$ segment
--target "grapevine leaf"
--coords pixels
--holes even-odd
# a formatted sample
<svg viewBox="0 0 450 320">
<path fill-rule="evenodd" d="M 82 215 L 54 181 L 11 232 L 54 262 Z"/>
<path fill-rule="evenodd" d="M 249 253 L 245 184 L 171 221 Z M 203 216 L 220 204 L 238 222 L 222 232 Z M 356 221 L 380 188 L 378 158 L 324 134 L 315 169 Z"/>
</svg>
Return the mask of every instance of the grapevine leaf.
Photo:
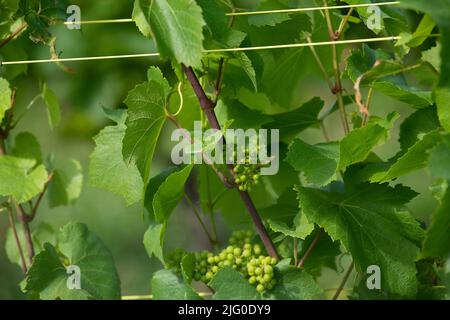
<svg viewBox="0 0 450 320">
<path fill-rule="evenodd" d="M 159 222 L 163 223 L 167 221 L 170 215 L 177 205 L 183 196 L 184 192 L 184 186 L 188 178 L 193 167 L 193 165 L 188 165 L 182 169 L 169 175 L 166 180 L 162 183 L 155 194 L 152 202 L 153 210 L 155 215 L 155 219 Z"/>
<path fill-rule="evenodd" d="M 393 163 L 387 171 L 374 174 L 370 180 L 373 182 L 386 182 L 392 180 L 409 173 L 426 167 L 428 160 L 428 151 L 441 141 L 441 137 L 439 131 L 433 131 L 425 136 L 408 149 L 408 151 L 393 161 Z"/>
<path fill-rule="evenodd" d="M 292 165 L 297 170 L 303 172 L 307 181 L 318 186 L 322 186 L 331 182 L 337 170 L 340 156 L 339 143 L 337 142 L 322 143 L 314 145 L 308 144 L 299 139 L 296 139 L 289 148 L 289 151 L 285 160 Z"/>
<path fill-rule="evenodd" d="M 370 122 L 366 126 L 354 130 L 347 135 L 340 143 L 340 158 L 338 168 L 339 170 L 347 167 L 352 164 L 365 160 L 371 152 L 374 147 L 382 143 L 384 143 L 388 136 L 388 131 L 392 126 L 393 121 L 397 118 L 398 114 L 391 114 L 385 122 L 372 118 Z"/>
<path fill-rule="evenodd" d="M 158 270 L 153 276 L 151 282 L 153 298 L 156 300 L 201 300 L 197 293 L 193 289 L 193 288 L 186 284 L 175 274 L 169 270 Z"/>
<path fill-rule="evenodd" d="M 165 225 L 155 223 L 151 223 L 144 235 L 143 243 L 147 253 L 149 257 L 155 256 L 158 259 L 164 264 L 163 248 L 163 244 L 165 229 Z"/>
<path fill-rule="evenodd" d="M 378 265 L 382 271 L 382 287 L 387 290 L 405 296 L 412 296 L 416 293 L 417 287 L 415 260 L 419 251 L 418 246 L 422 236 L 422 231 L 418 223 L 404 210 L 404 205 L 414 197 L 415 193 L 408 188 L 400 186 L 393 188 L 385 184 L 371 184 L 365 183 L 348 190 L 344 193 L 330 192 L 315 189 L 299 187 L 297 189 L 301 208 L 310 221 L 316 223 L 327 231 L 333 240 L 339 240 L 351 253 L 357 268 L 362 273 L 369 265 Z"/>
<path fill-rule="evenodd" d="M 428 91 L 421 91 L 411 87 L 398 84 L 388 81 L 376 81 L 372 87 L 374 90 L 397 100 L 405 103 L 414 108 L 418 109 L 425 108 L 433 104 L 432 93 Z"/>
<path fill-rule="evenodd" d="M 446 142 L 440 144 L 433 148 L 430 152 L 429 164 L 428 164 L 430 172 L 432 176 L 445 179 L 450 181 L 450 165 L 449 167 L 450 159 L 450 142 L 447 136 Z"/>
<path fill-rule="evenodd" d="M 322 290 L 315 281 L 312 276 L 308 274 L 304 271 L 300 269 L 292 267 L 289 267 L 279 272 L 279 273 L 276 277 L 277 283 L 272 292 L 271 292 L 276 299 L 293 300 L 310 300 L 322 293 Z"/>
<path fill-rule="evenodd" d="M 42 191 L 48 178 L 47 173 L 44 166 L 42 165 L 35 166 L 36 162 L 35 160 L 17 158 L 12 156 L 2 156 L 0 159 L 0 181 L 3 181 L 0 185 L 0 195 L 7 196 L 12 196 L 20 203 L 27 201 L 31 199 Z"/>
<path fill-rule="evenodd" d="M 122 116 L 118 116 L 117 120 L 123 119 L 117 125 L 105 127 L 94 139 L 96 146 L 90 157 L 89 172 L 89 184 L 94 187 L 106 190 L 118 195 L 123 196 L 128 206 L 142 200 L 143 181 L 137 168 L 134 164 L 127 167 L 122 156 L 122 141 L 125 135 L 126 128 L 125 123 L 126 112 L 121 112 Z"/>
<path fill-rule="evenodd" d="M 271 122 L 265 125 L 264 128 L 269 129 L 280 129 L 280 139 L 285 140 L 291 139 L 296 135 L 311 126 L 317 125 L 319 124 L 318 115 L 322 109 L 324 105 L 324 103 L 321 99 L 316 97 L 307 102 L 297 109 L 293 111 L 275 115 L 273 115 L 274 121 Z"/>
<path fill-rule="evenodd" d="M 258 293 L 255 288 L 249 284 L 242 274 L 233 269 L 229 267 L 225 267 L 217 272 L 216 274 L 210 282 L 209 285 L 215 292 L 212 299 L 219 300 L 251 300 L 258 299 L 260 295 Z"/>
<path fill-rule="evenodd" d="M 153 200 L 155 196 L 156 193 L 163 182 L 173 173 L 180 169 L 180 167 L 172 166 L 170 166 L 161 172 L 157 175 L 151 178 L 148 184 L 146 191 L 144 205 L 145 207 L 151 215 L 154 215 L 153 204 Z"/>
<path fill-rule="evenodd" d="M 418 0 L 403 0 L 401 2 L 402 6 L 409 8 L 423 11 L 428 13 L 436 22 L 439 27 L 441 36 L 441 55 L 440 78 L 438 86 L 434 91 L 436 104 L 437 105 L 439 118 L 443 127 L 448 131 L 450 131 L 450 107 L 449 103 L 450 93 L 450 60 L 446 58 L 450 55 L 450 15 L 448 11 L 442 9 L 450 7 L 450 0 L 437 0 L 430 3 Z"/>
<path fill-rule="evenodd" d="M 0 78 L 0 123 L 1 123 L 4 117 L 5 112 L 9 109 L 11 108 L 11 98 L 12 92 L 9 86 L 9 85 L 8 81 L 2 78 Z"/>
<path fill-rule="evenodd" d="M 404 120 L 400 127 L 400 135 L 399 140 L 402 152 L 405 152 L 411 147 L 424 135 L 430 132 L 435 130 L 440 127 L 439 122 L 438 115 L 437 117 L 436 107 L 429 107 L 424 109 L 419 110 L 410 115 L 407 119 Z"/>
<path fill-rule="evenodd" d="M 151 29 L 148 19 L 147 21 L 147 16 L 150 11 L 151 2 L 150 1 L 142 0 L 135 0 L 132 15 L 132 19 L 135 23 L 141 33 L 145 36 L 150 38 L 152 34 L 151 33 Z"/>
<path fill-rule="evenodd" d="M 147 72 L 147 79 L 150 83 L 150 81 L 154 81 L 162 85 L 164 92 L 165 96 L 167 97 L 171 94 L 171 89 L 170 85 L 167 80 L 164 76 L 162 72 L 158 67 L 152 66 L 151 66 Z"/>
<path fill-rule="evenodd" d="M 423 246 L 423 255 L 427 257 L 438 256 L 443 257 L 447 256 L 450 252 L 450 245 L 449 247 L 450 239 L 450 190 L 448 189 L 446 193 L 442 199 L 439 208 L 433 217 L 432 222 L 428 230 L 427 230 Z"/>
<path fill-rule="evenodd" d="M 318 232 L 322 232 L 321 233 L 320 237 L 314 249 L 308 258 L 304 263 L 302 269 L 308 273 L 316 278 L 320 276 L 324 267 L 326 267 L 335 270 L 337 269 L 336 264 L 336 257 L 341 253 L 340 249 L 340 245 L 339 241 L 333 241 L 325 231 L 317 229 L 309 235 L 305 240 L 299 243 L 299 257 L 303 257 L 317 236 Z"/>
<path fill-rule="evenodd" d="M 83 177 L 81 164 L 76 159 L 67 159 L 57 164 L 53 171 L 53 177 L 48 187 L 47 193 L 49 200 L 49 205 L 51 208 L 63 205 L 72 204 L 80 195 L 83 182 Z"/>
<path fill-rule="evenodd" d="M 56 234 L 52 227 L 46 223 L 42 223 L 33 229 L 32 234 L 33 245 L 36 255 L 44 249 L 44 244 L 47 243 L 54 245 L 56 244 Z M 15 238 L 13 232 L 10 227 L 6 235 L 5 250 L 9 260 L 17 265 L 21 266 L 21 261 Z M 16 229 L 20 244 L 22 248 L 26 248 L 26 243 L 25 236 L 20 224 L 16 224 Z M 27 259 L 25 259 L 25 262 L 28 267 Z"/>
<path fill-rule="evenodd" d="M 158 47 L 159 52 L 163 57 L 174 58 L 178 63 L 182 63 L 194 67 L 200 67 L 201 63 L 203 47 L 203 36 L 202 29 L 205 24 L 203 18 L 201 9 L 194 0 L 175 0 L 171 1 L 161 0 L 153 0 L 150 5 L 148 12 L 144 12 L 151 27 L 151 30 Z"/>
<path fill-rule="evenodd" d="M 15 138 L 15 143 L 14 147 L 12 151 L 12 155 L 18 158 L 30 159 L 35 160 L 37 164 L 42 164 L 42 157 L 41 148 L 39 142 L 36 137 L 32 134 L 28 132 L 20 132 Z"/>
<path fill-rule="evenodd" d="M 85 225 L 78 223 L 69 223 L 62 228 L 58 235 L 58 250 L 63 256 L 67 260 L 67 264 L 62 264 L 59 255 L 54 247 L 48 243 L 44 245 L 44 250 L 36 256 L 27 276 L 26 283 L 26 291 L 39 293 L 40 298 L 45 300 L 52 299 L 85 299 L 89 298 L 100 299 L 120 299 L 120 282 L 111 253 L 109 251 L 100 239 L 90 231 Z M 79 266 L 81 274 L 81 289 L 68 289 L 67 282 L 69 276 L 66 271 L 67 266 Z"/>
<path fill-rule="evenodd" d="M 52 90 L 48 88 L 47 84 L 43 84 L 42 96 L 44 101 L 47 107 L 47 110 L 50 128 L 52 129 L 59 125 L 61 118 L 60 107 L 58 99 L 56 95 Z"/>
<path fill-rule="evenodd" d="M 288 236 L 301 239 L 305 239 L 314 229 L 314 224 L 309 223 L 305 215 L 300 213 L 298 213 L 295 217 L 293 222 L 294 226 L 290 228 L 286 223 L 274 220 L 268 220 L 268 223 L 271 229 L 275 232 L 279 232 L 286 236 Z"/>
<path fill-rule="evenodd" d="M 164 107 L 166 103 L 166 98 L 163 86 L 159 83 L 154 81 L 150 81 L 137 86 L 129 93 L 125 103 L 129 106 L 122 151 L 125 161 L 128 166 L 136 165 L 142 177 L 145 185 L 148 181 L 151 163 L 160 132 L 165 121 Z"/>
</svg>

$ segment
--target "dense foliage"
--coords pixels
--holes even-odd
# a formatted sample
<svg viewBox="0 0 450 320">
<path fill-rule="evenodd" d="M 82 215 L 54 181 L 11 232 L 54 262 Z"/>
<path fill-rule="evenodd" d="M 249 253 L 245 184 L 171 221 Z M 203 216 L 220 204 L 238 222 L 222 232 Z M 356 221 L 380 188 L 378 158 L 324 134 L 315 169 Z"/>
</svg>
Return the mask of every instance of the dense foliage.
<svg viewBox="0 0 450 320">
<path fill-rule="evenodd" d="M 352 271 L 357 272 L 349 297 L 355 299 L 447 299 L 450 295 L 450 46 L 450 0 L 402 0 L 400 6 L 381 6 L 378 25 L 366 8 L 234 16 L 226 13 L 378 2 L 366 0 L 325 1 L 257 0 L 135 0 L 132 17 L 138 29 L 160 52 L 160 65 L 147 68 L 147 80 L 130 91 L 122 106 L 104 109 L 104 115 L 114 123 L 103 128 L 95 137 L 88 170 L 88 184 L 123 197 L 127 205 L 139 204 L 147 228 L 142 241 L 149 256 L 158 259 L 164 267 L 151 278 L 153 299 L 202 299 L 201 290 L 211 292 L 213 299 L 309 299 L 324 297 L 329 288 L 318 282 L 326 268 L 343 274 L 342 286 L 332 291 L 337 299 Z M 121 299 L 120 281 L 112 255 L 103 242 L 84 224 L 72 222 L 56 231 L 47 223 L 32 224 L 44 196 L 51 207 L 71 205 L 80 195 L 84 181 L 80 161 L 42 154 L 39 140 L 29 132 L 15 132 L 24 114 L 16 111 L 16 98 L 24 88 L 14 87 L 15 79 L 26 71 L 14 65 L 1 67 L 0 92 L 0 215 L 7 215 L 10 226 L 6 235 L 6 250 L 9 260 L 23 269 L 24 279 L 19 288 L 31 299 Z M 152 166 L 157 146 L 172 144 L 160 137 L 164 128 L 194 130 L 194 121 L 200 121 L 203 129 L 280 129 L 279 172 L 275 175 L 261 175 L 262 164 L 254 165 L 245 160 L 237 165 L 207 164 L 172 165 L 157 173 Z M 51 32 L 51 26 L 66 20 L 68 2 L 48 0 L 0 0 L 0 55 L 5 62 L 24 58 L 13 45 L 20 36 L 49 47 L 50 57 L 58 58 L 57 39 Z M 166 251 L 165 235 L 172 213 L 182 201 L 189 205 L 210 242 L 208 250 L 193 253 L 187 248 Z M 437 210 L 419 218 L 412 214 L 411 201 L 420 194 L 397 180 L 418 170 L 425 170 L 434 181 L 428 187 L 438 202 Z M 42 79 L 39 93 L 25 112 L 40 98 L 46 103 L 50 128 L 56 128 L 62 119 L 57 95 Z M 330 42 L 330 44 L 265 50 L 234 50 L 240 48 L 312 42 Z M 81 272 L 81 289 L 67 287 L 70 266 L 78 266 Z M 332 41 L 401 36 L 387 41 L 336 45 Z M 380 269 L 381 288 L 371 290 L 367 285 L 373 265 Z M 220 219 L 233 232 L 227 243 L 222 242 L 216 229 Z M 320 77 L 324 95 L 299 85 Z M 396 152 L 387 156 L 383 148 L 399 132 Z M 377 104 L 376 95 L 390 97 L 388 106 Z M 341 268 L 340 261 L 344 255 L 352 258 L 348 266 Z M 61 63 L 57 64 L 70 78 L 72 69 Z"/>
</svg>

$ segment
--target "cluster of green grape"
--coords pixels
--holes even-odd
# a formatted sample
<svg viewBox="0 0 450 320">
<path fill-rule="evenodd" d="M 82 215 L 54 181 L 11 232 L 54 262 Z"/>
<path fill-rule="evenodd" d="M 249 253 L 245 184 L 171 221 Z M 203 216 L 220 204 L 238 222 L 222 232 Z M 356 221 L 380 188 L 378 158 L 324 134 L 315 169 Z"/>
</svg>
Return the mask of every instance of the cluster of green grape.
<svg viewBox="0 0 450 320">
<path fill-rule="evenodd" d="M 271 290 L 275 286 L 276 282 L 274 278 L 274 271 L 273 266 L 277 263 L 277 259 L 267 256 L 260 256 L 257 258 L 252 258 L 247 264 L 247 272 L 249 276 L 249 280 L 248 280 L 251 285 L 255 285 L 258 292 L 263 292 L 267 290 Z"/>
<path fill-rule="evenodd" d="M 260 177 L 261 165 L 257 163 L 252 163 L 251 159 L 250 148 L 246 147 L 244 151 L 244 159 L 236 159 L 237 163 L 233 169 L 235 176 L 235 181 L 240 191 L 251 191 L 252 187 L 258 184 Z M 258 152 L 261 146 L 257 146 L 252 148 L 254 152 Z"/>
<path fill-rule="evenodd" d="M 231 267 L 245 276 L 248 280 L 250 284 L 255 286 L 258 292 L 263 292 L 272 289 L 275 284 L 275 280 L 273 277 L 273 266 L 277 263 L 277 259 L 262 255 L 262 247 L 258 244 L 251 244 L 251 239 L 252 233 L 248 231 L 238 231 L 233 233 L 229 240 L 230 245 L 215 256 L 212 252 L 205 251 L 199 252 L 195 254 L 196 260 L 194 271 L 194 280 L 206 283 L 210 281 L 219 270 L 225 267 Z"/>
<path fill-rule="evenodd" d="M 165 268 L 170 269 L 172 269 L 174 272 L 179 273 L 181 272 L 181 263 L 183 258 L 186 253 L 183 249 L 179 248 L 178 248 L 168 254 L 165 258 Z"/>
</svg>

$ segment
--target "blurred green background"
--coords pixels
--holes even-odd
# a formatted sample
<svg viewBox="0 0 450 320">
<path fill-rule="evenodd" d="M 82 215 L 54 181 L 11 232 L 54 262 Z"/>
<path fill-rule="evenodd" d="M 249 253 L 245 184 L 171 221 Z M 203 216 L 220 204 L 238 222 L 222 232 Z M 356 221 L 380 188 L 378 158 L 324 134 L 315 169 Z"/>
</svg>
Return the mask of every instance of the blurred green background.
<svg viewBox="0 0 450 320">
<path fill-rule="evenodd" d="M 94 145 L 92 138 L 105 126 L 109 124 L 102 111 L 102 107 L 118 108 L 131 88 L 145 80 L 147 68 L 153 64 L 161 64 L 160 60 L 146 58 L 69 63 L 75 70 L 75 74 L 69 74 L 52 64 L 29 65 L 26 73 L 14 79 L 11 85 L 18 88 L 17 108 L 22 110 L 39 91 L 39 79 L 45 81 L 58 96 L 62 109 L 62 124 L 52 132 L 47 125 L 47 114 L 41 102 L 34 105 L 14 132 L 29 131 L 36 135 L 41 142 L 44 155 L 52 152 L 58 157 L 74 157 L 82 163 L 85 175 L 83 192 L 77 202 L 71 206 L 51 210 L 44 201 L 34 225 L 44 220 L 57 228 L 71 220 L 83 222 L 105 242 L 112 252 L 121 278 L 123 295 L 134 295 L 149 294 L 151 273 L 160 267 L 157 261 L 149 259 L 142 244 L 143 234 L 147 226 L 141 217 L 141 210 L 138 206 L 126 207 L 122 199 L 110 193 L 89 187 L 87 176 L 87 168 Z M 151 41 L 143 37 L 132 23 L 83 26 L 82 30 L 69 30 L 63 26 L 52 27 L 52 31 L 57 37 L 57 47 L 64 57 L 73 57 L 156 52 L 155 47 Z M 182 204 L 172 216 L 166 236 L 166 244 L 170 247 L 182 246 L 187 249 L 207 248 L 206 239 L 189 209 Z M 4 249 L 5 234 L 8 224 L 6 215 L 0 214 L 0 299 L 24 298 L 17 286 L 22 279 L 21 269 L 7 260 Z M 71 2 L 80 6 L 83 20 L 131 18 L 133 0 L 87 0 Z M 436 205 L 428 190 L 431 181 L 426 172 L 421 171 L 400 180 L 422 194 L 410 204 L 416 218 L 428 217 Z M 320 96 L 330 104 L 334 99 L 319 74 L 310 74 L 298 87 L 299 105 L 314 96 Z M 23 36 L 14 42 L 17 59 L 22 59 L 25 51 L 29 59 L 49 58 L 48 48 L 42 45 L 36 45 Z M 412 110 L 398 102 L 376 95 L 374 99 L 375 114 L 383 115 L 391 111 L 399 111 L 404 119 Z M 168 136 L 168 126 L 161 140 L 169 143 L 161 143 L 158 148 L 152 174 L 169 164 L 167 151 L 170 146 Z M 377 150 L 383 159 L 393 156 L 397 146 L 398 125 L 389 142 Z M 338 138 L 342 134 L 337 114 L 333 114 L 326 122 L 331 138 Z M 319 282 L 325 288 L 334 288 L 339 281 L 334 272 L 326 271 Z M 320 131 L 312 129 L 302 134 L 305 140 L 316 141 L 322 139 Z M 229 231 L 221 222 L 221 238 L 225 239 Z M 171 66 L 159 65 L 164 69 Z"/>
</svg>

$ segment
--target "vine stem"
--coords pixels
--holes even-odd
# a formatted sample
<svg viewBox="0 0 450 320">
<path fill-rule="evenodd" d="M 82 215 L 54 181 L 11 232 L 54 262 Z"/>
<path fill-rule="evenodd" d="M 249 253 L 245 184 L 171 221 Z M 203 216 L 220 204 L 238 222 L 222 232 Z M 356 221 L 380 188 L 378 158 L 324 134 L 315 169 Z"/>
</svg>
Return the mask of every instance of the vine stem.
<svg viewBox="0 0 450 320">
<path fill-rule="evenodd" d="M 40 194 L 36 202 L 32 207 L 31 212 L 30 214 L 26 216 L 27 220 L 27 222 L 31 222 L 35 217 L 40 204 L 45 194 L 52 179 L 53 179 L 54 174 L 52 171 L 48 177 L 43 190 Z"/>
<path fill-rule="evenodd" d="M 313 251 L 316 247 L 323 233 L 323 229 L 320 229 L 319 231 L 313 240 L 303 256 L 300 260 L 297 265 L 297 268 L 302 268 L 304 265 L 307 259 L 309 258 Z"/>
<path fill-rule="evenodd" d="M 214 102 L 208 98 L 195 73 L 193 69 L 184 65 L 182 65 L 183 70 L 187 77 L 199 101 L 201 107 L 207 118 L 209 123 L 212 128 L 220 131 L 221 127 L 214 111 Z M 278 259 L 278 255 L 271 239 L 268 234 L 260 216 L 248 192 L 239 190 L 239 194 L 247 209 L 251 217 L 259 235 L 269 255 Z M 228 166 L 230 174 L 234 176 L 233 165 L 229 164 Z M 226 144 L 224 137 L 222 137 L 225 146 Z"/>
<path fill-rule="evenodd" d="M 331 43 L 332 51 L 332 56 L 333 68 L 335 80 L 335 86 L 332 91 L 336 95 L 340 111 L 340 115 L 344 130 L 345 134 L 348 134 L 350 130 L 344 103 L 342 93 L 342 85 L 340 77 L 339 60 L 337 52 L 337 47 L 335 43 Z M 328 9 L 325 9 L 325 15 L 328 28 L 329 35 L 330 41 L 337 41 L 339 36 L 334 30 L 333 27 L 329 11 Z M 327 0 L 323 0 L 325 7 L 327 6 Z"/>
<path fill-rule="evenodd" d="M 192 200 L 187 195 L 185 192 L 184 196 L 186 201 L 191 208 L 200 224 L 208 239 L 212 247 L 214 248 L 217 242 L 217 240 L 212 238 L 212 237 L 202 219 L 200 214 Z"/>
<path fill-rule="evenodd" d="M 333 300 L 337 300 L 340 294 L 343 290 L 345 285 L 349 278 L 353 270 L 354 266 L 354 262 L 352 262 L 346 272 L 341 282 L 332 299 Z"/>
<path fill-rule="evenodd" d="M 3 41 L 0 45 L 0 49 L 4 47 L 5 46 L 17 36 L 23 31 L 27 28 L 28 24 L 26 23 L 24 23 L 15 31 Z"/>
<path fill-rule="evenodd" d="M 33 258 L 35 254 L 31 232 L 28 221 L 28 218 L 23 207 L 14 200 L 13 199 L 14 205 L 15 205 L 17 214 L 18 214 L 21 225 L 24 232 L 25 240 L 26 247 L 30 265 L 32 262 Z"/>
<path fill-rule="evenodd" d="M 27 268 L 23 251 L 17 232 L 17 229 L 15 224 L 13 212 L 11 207 L 9 205 L 8 208 L 8 213 L 9 221 L 13 234 L 18 250 L 19 255 L 21 264 L 21 268 L 24 274 L 28 273 L 27 272 Z"/>
</svg>

